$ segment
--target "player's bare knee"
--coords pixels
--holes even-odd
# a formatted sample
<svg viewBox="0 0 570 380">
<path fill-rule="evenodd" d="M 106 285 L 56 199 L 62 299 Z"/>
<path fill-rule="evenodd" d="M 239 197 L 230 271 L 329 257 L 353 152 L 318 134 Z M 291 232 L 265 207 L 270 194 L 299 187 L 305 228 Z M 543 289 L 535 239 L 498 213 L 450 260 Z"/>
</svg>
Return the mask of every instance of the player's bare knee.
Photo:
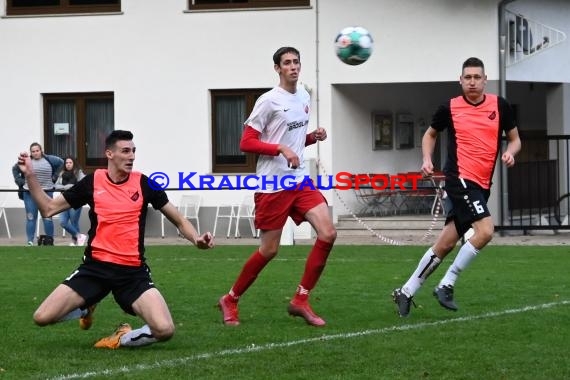
<svg viewBox="0 0 570 380">
<path fill-rule="evenodd" d="M 494 231 L 494 226 L 491 224 L 487 225 L 485 225 L 480 227 L 476 232 L 477 236 L 477 238 L 482 244 L 486 244 L 490 242 L 492 240 Z"/>
<path fill-rule="evenodd" d="M 318 232 L 318 239 L 329 243 L 333 243 L 336 239 L 337 237 L 337 233 L 336 228 L 332 227 L 330 228 L 324 229 Z"/>
<path fill-rule="evenodd" d="M 266 258 L 270 260 L 276 256 L 278 252 L 279 248 L 279 241 L 275 241 L 277 242 L 272 242 L 269 244 L 264 244 L 259 248 L 259 252 Z"/>
<path fill-rule="evenodd" d="M 47 316 L 46 314 L 38 310 L 33 314 L 33 320 L 35 324 L 42 327 L 45 326 L 50 325 L 51 321 Z"/>
<path fill-rule="evenodd" d="M 489 231 L 485 231 L 481 233 L 480 237 L 479 237 L 481 242 L 485 245 L 489 243 L 492 240 L 493 236 L 493 231 L 492 229 Z"/>
<path fill-rule="evenodd" d="M 453 243 L 443 243 L 441 247 L 438 251 L 439 252 L 441 252 L 441 256 L 444 257 L 445 257 L 455 248 L 456 244 L 455 242 Z"/>
<path fill-rule="evenodd" d="M 169 324 L 165 324 L 151 328 L 152 334 L 156 339 L 160 341 L 164 341 L 169 340 L 173 336 L 175 331 L 175 327 L 173 323 L 167 323 Z"/>
<path fill-rule="evenodd" d="M 438 258 L 443 259 L 455 248 L 456 244 L 456 242 L 442 242 L 440 241 L 435 244 L 432 248 L 433 251 Z"/>
</svg>

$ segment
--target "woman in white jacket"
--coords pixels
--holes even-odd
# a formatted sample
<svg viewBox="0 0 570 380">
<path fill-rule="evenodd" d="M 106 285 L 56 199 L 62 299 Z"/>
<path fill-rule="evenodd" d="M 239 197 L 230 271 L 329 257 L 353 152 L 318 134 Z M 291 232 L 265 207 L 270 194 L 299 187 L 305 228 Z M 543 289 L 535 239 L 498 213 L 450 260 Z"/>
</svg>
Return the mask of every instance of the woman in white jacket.
<svg viewBox="0 0 570 380">
<path fill-rule="evenodd" d="M 72 239 L 71 246 L 82 246 L 86 243 L 87 236 L 80 233 L 79 222 L 82 208 L 75 209 L 71 208 L 60 213 L 60 225 L 71 235 Z M 73 186 L 85 176 L 82 170 L 78 167 L 74 158 L 68 156 L 65 159 L 64 167 L 59 176 L 55 186 L 56 190 L 67 190 Z"/>
</svg>

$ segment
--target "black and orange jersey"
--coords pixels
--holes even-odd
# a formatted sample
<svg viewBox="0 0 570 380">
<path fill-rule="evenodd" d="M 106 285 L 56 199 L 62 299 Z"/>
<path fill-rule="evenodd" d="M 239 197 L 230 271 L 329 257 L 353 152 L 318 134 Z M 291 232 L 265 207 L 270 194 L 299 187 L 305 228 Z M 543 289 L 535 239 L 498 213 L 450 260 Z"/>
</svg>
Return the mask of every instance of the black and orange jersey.
<svg viewBox="0 0 570 380">
<path fill-rule="evenodd" d="M 503 131 L 507 132 L 516 127 L 512 110 L 509 104 L 504 98 L 490 94 L 485 94 L 483 101 L 477 104 L 472 104 L 463 95 L 453 98 L 439 107 L 433 116 L 431 126 L 438 131 L 448 130 L 448 150 L 444 173 L 451 178 L 460 178 L 470 180 L 478 184 L 485 189 L 490 189 L 492 178 L 500 148 Z"/>
<path fill-rule="evenodd" d="M 85 252 L 85 260 L 93 260 L 127 266 L 140 266 L 145 262 L 144 251 L 144 240 L 147 210 L 149 202 L 157 211 L 168 203 L 168 198 L 164 190 L 156 190 L 149 186 L 148 177 L 139 172 L 131 172 L 127 179 L 119 183 L 112 182 L 107 173 L 107 169 L 98 169 L 92 174 L 86 176 L 69 190 L 63 192 L 63 196 L 73 209 L 88 204 L 90 207 L 89 216 L 91 224 L 88 243 Z"/>
</svg>

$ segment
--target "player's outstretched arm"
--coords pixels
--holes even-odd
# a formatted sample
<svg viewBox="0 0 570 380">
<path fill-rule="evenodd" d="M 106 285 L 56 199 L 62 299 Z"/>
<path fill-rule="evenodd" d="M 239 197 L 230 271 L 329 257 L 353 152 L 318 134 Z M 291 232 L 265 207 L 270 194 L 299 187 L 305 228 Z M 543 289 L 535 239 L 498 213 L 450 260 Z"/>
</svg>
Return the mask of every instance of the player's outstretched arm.
<svg viewBox="0 0 570 380">
<path fill-rule="evenodd" d="M 49 218 L 71 207 L 64 197 L 60 195 L 53 199 L 47 195 L 41 187 L 33 170 L 30 158 L 28 152 L 22 152 L 18 158 L 18 165 L 21 171 L 24 173 L 29 190 L 30 193 L 37 205 L 42 217 Z"/>
<path fill-rule="evenodd" d="M 184 237 L 195 245 L 198 249 L 208 249 L 214 247 L 214 240 L 212 235 L 209 231 L 201 235 L 200 236 L 191 223 L 182 215 L 181 215 L 173 204 L 169 202 L 164 206 L 160 210 L 171 223 L 173 223 Z"/>
</svg>

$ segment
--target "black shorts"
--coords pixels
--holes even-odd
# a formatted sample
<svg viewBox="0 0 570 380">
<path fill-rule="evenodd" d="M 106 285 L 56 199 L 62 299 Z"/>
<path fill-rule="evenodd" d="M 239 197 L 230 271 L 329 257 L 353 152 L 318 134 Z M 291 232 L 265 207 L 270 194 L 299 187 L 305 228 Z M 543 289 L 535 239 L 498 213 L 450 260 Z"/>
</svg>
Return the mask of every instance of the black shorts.
<svg viewBox="0 0 570 380">
<path fill-rule="evenodd" d="M 491 215 L 488 208 L 487 204 L 490 194 L 490 189 L 483 189 L 480 185 L 468 180 L 450 179 L 446 179 L 445 186 L 445 190 L 447 194 L 448 212 L 445 224 L 453 221 L 460 237 L 471 228 L 472 223 L 478 220 L 482 219 Z"/>
<path fill-rule="evenodd" d="M 99 302 L 111 292 L 115 300 L 127 314 L 135 315 L 131 305 L 147 290 L 155 287 L 151 278 L 150 269 L 146 264 L 140 267 L 130 267 L 95 261 L 87 261 L 82 264 L 68 277 L 63 282 L 86 300 L 84 307 L 88 307 Z"/>
</svg>

